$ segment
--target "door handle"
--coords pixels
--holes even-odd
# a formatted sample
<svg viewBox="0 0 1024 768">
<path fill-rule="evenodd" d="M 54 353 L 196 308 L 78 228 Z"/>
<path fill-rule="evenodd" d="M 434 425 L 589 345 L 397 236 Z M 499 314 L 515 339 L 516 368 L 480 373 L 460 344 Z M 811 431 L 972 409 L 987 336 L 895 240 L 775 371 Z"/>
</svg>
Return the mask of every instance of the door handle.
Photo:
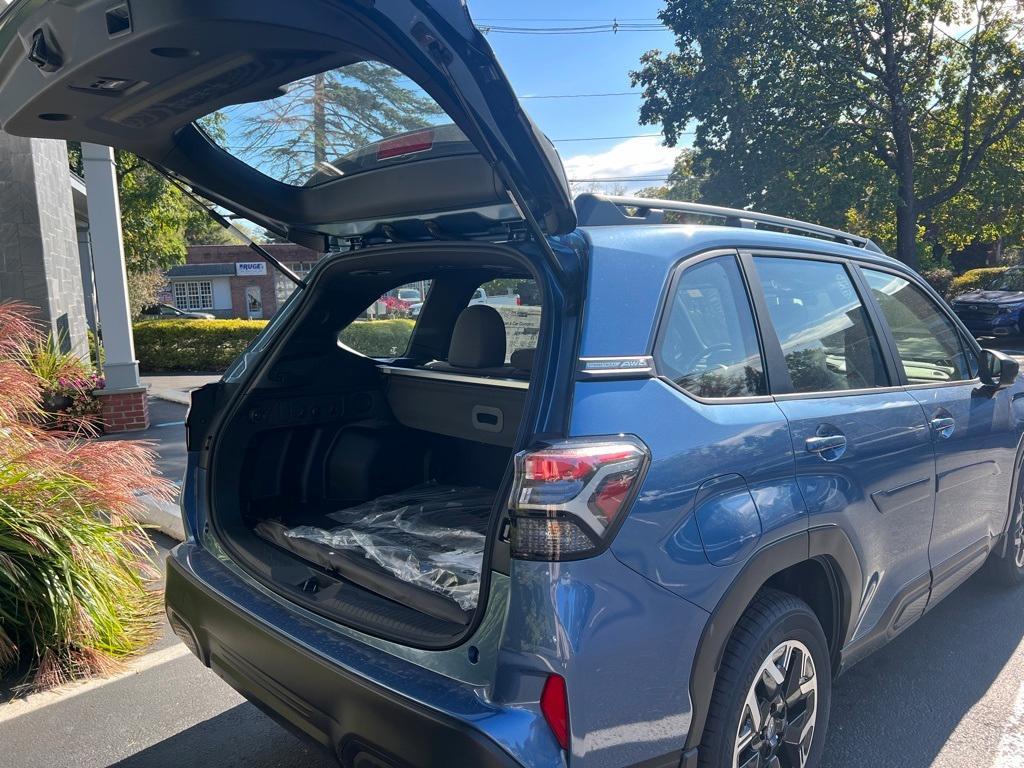
<svg viewBox="0 0 1024 768">
<path fill-rule="evenodd" d="M 838 460 L 846 452 L 847 446 L 847 441 L 844 435 L 813 436 L 806 440 L 805 446 L 807 451 L 817 455 L 822 459 L 829 462 Z"/>
<path fill-rule="evenodd" d="M 930 425 L 933 431 L 943 438 L 948 439 L 954 433 L 956 424 L 954 419 L 950 417 L 937 417 L 930 420 Z"/>
</svg>

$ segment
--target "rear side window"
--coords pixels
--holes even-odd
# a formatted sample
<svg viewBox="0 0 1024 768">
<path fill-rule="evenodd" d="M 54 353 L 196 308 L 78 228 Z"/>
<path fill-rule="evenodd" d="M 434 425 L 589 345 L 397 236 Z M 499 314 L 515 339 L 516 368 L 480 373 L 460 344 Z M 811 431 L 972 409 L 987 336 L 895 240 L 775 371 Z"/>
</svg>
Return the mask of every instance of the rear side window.
<svg viewBox="0 0 1024 768">
<path fill-rule="evenodd" d="M 525 368 L 532 367 L 532 351 L 536 349 L 541 323 L 541 311 L 539 290 L 533 279 L 503 278 L 484 283 L 475 290 L 469 302 L 470 306 L 479 304 L 492 305 L 501 316 L 505 326 L 506 340 L 505 363 Z M 523 351 L 513 359 L 513 354 Z"/>
<path fill-rule="evenodd" d="M 418 281 L 395 288 L 377 299 L 354 321 L 342 330 L 338 336 L 339 343 L 368 357 L 383 358 L 403 357 L 408 350 L 412 334 L 420 313 L 420 309 L 430 287 L 430 281 Z"/>
<path fill-rule="evenodd" d="M 685 390 L 700 397 L 719 398 L 765 395 L 767 391 L 763 364 L 748 295 L 735 256 L 723 256 L 707 260 L 686 269 L 680 278 L 672 298 L 671 308 L 656 349 L 656 358 L 660 371 Z"/>
<path fill-rule="evenodd" d="M 862 268 L 875 300 L 879 305 L 894 337 L 902 366 L 909 383 L 914 384 L 969 380 L 973 378 L 971 357 L 965 352 L 959 332 L 953 323 L 920 288 L 904 278 L 888 273 Z"/>
<path fill-rule="evenodd" d="M 781 346 L 795 392 L 815 392 L 870 388 L 889 385 L 877 339 L 869 323 L 867 314 L 844 266 L 839 263 L 793 258 L 755 257 L 754 262 L 764 291 L 769 313 Z"/>
</svg>

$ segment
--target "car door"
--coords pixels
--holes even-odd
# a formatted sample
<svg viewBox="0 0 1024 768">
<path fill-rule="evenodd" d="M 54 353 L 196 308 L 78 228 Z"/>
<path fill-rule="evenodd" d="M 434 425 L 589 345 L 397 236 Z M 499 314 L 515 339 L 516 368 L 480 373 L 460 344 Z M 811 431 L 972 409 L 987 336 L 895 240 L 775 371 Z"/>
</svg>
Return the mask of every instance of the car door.
<svg viewBox="0 0 1024 768">
<path fill-rule="evenodd" d="M 886 322 L 899 364 L 899 372 L 909 394 L 920 403 L 929 425 L 936 463 L 935 513 L 929 553 L 933 569 L 932 605 L 983 564 L 994 538 L 1002 533 L 1006 518 L 1019 433 L 1009 403 L 1010 394 L 981 388 L 976 350 L 943 308 L 908 275 L 889 270 L 861 265 L 860 269 Z"/>
<path fill-rule="evenodd" d="M 767 316 L 762 324 L 771 328 L 781 352 L 775 357 L 782 370 L 771 369 L 772 392 L 789 423 L 794 452 L 797 482 L 808 510 L 810 527 L 837 526 L 847 533 L 860 560 L 864 589 L 860 610 L 849 638 L 856 644 L 902 629 L 923 613 L 928 594 L 930 572 L 928 545 L 933 513 L 933 459 L 928 429 L 918 402 L 898 384 L 892 360 L 880 342 L 877 318 L 866 304 L 858 277 L 847 262 L 823 256 L 774 253 L 754 253 L 743 256 L 760 289 L 759 313 Z"/>
</svg>

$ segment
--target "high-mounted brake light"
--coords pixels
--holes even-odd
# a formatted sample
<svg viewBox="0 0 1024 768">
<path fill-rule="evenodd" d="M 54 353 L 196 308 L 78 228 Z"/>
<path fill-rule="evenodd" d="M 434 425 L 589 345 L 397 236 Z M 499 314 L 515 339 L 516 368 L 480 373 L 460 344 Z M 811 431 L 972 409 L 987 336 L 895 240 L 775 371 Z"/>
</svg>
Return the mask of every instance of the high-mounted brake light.
<svg viewBox="0 0 1024 768">
<path fill-rule="evenodd" d="M 547 677 L 543 687 L 540 702 L 541 711 L 548 725 L 560 746 L 564 750 L 568 750 L 570 733 L 569 722 L 568 702 L 565 681 L 560 675 L 552 674 Z"/>
<path fill-rule="evenodd" d="M 584 439 L 569 440 L 537 451 L 522 452 L 516 456 L 515 477 L 510 504 L 512 554 L 523 559 L 546 560 L 576 559 L 594 554 L 605 544 L 628 509 L 649 459 L 649 452 L 643 443 L 631 436 L 606 440 Z"/>
<path fill-rule="evenodd" d="M 434 139 L 434 129 L 426 129 L 379 141 L 377 148 L 377 161 L 392 159 L 429 150 L 433 147 Z"/>
</svg>

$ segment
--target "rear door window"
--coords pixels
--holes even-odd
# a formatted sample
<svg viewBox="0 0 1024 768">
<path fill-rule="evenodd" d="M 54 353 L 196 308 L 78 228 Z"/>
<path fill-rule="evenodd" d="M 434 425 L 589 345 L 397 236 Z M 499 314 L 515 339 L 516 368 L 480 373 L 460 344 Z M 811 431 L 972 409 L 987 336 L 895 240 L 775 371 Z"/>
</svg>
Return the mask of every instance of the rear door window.
<svg viewBox="0 0 1024 768">
<path fill-rule="evenodd" d="M 799 258 L 754 256 L 754 264 L 764 292 L 769 314 L 782 349 L 785 362 L 795 392 L 818 392 L 863 389 L 889 385 L 878 340 L 848 272 L 842 263 Z"/>
<path fill-rule="evenodd" d="M 977 366 L 973 353 L 968 354 L 960 334 L 951 319 L 942 312 L 925 292 L 909 281 L 891 273 L 862 268 L 868 284 L 891 330 L 906 378 L 910 384 L 963 381 L 973 379 Z"/>
<path fill-rule="evenodd" d="M 722 398 L 765 395 L 767 391 L 764 368 L 749 300 L 736 257 L 730 255 L 712 258 L 685 269 L 674 291 L 668 315 L 655 350 L 655 357 L 660 372 L 688 392 L 699 397 Z"/>
</svg>

